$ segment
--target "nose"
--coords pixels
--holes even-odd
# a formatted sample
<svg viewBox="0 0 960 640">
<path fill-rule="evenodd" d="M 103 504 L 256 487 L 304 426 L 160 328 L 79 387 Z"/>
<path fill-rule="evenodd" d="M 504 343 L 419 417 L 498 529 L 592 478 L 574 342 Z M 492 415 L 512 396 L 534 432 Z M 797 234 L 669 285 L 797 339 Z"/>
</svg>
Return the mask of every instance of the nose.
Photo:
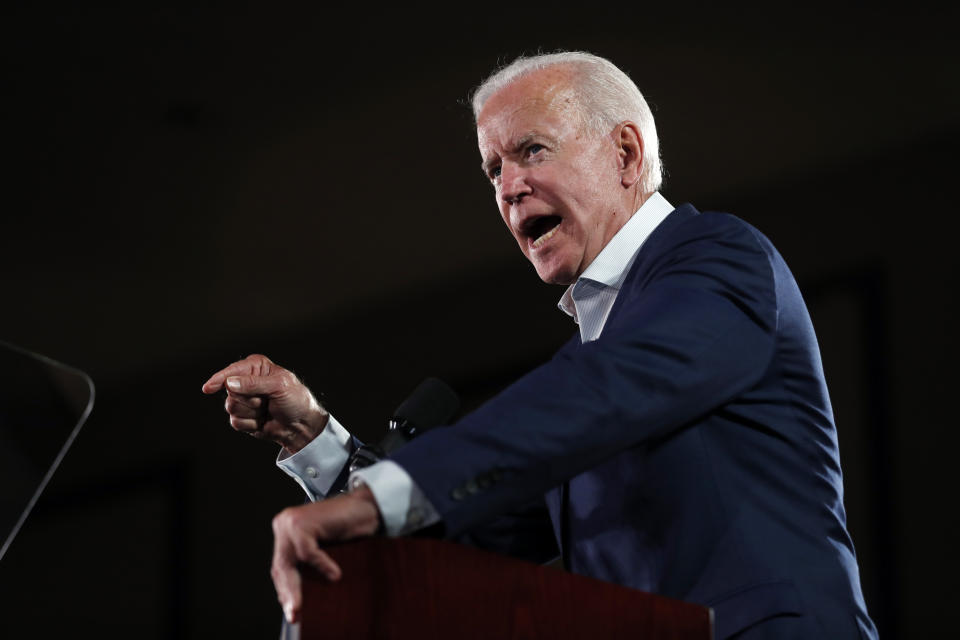
<svg viewBox="0 0 960 640">
<path fill-rule="evenodd" d="M 500 177 L 501 181 L 500 197 L 506 204 L 516 204 L 520 202 L 523 197 L 532 193 L 532 188 L 528 182 L 526 172 L 522 167 L 511 161 L 506 161 L 500 166 L 501 173 Z"/>
</svg>

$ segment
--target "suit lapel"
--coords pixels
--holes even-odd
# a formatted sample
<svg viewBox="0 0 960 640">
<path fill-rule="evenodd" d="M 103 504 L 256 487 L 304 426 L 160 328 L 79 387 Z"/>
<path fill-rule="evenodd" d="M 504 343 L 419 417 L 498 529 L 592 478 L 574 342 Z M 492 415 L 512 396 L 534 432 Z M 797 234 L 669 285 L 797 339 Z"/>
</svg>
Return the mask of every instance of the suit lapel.
<svg viewBox="0 0 960 640">
<path fill-rule="evenodd" d="M 648 272 L 655 259 L 660 256 L 663 250 L 662 244 L 674 228 L 699 213 L 691 204 L 682 204 L 672 212 L 653 230 L 644 243 L 621 287 L 607 320 L 607 324 L 616 316 L 628 296 L 622 295 L 628 288 L 633 286 L 640 277 Z"/>
</svg>

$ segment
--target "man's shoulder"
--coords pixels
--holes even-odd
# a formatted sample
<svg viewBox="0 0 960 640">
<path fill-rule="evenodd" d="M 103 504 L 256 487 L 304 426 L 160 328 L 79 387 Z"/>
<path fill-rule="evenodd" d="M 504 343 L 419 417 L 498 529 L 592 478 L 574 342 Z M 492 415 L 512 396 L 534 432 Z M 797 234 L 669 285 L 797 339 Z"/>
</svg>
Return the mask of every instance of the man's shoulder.
<svg viewBox="0 0 960 640">
<path fill-rule="evenodd" d="M 691 204 L 685 203 L 678 206 L 650 236 L 650 248 L 658 248 L 663 251 L 669 251 L 681 246 L 691 246 L 691 243 L 718 243 L 718 246 L 732 249 L 737 248 L 754 248 L 768 254 L 773 247 L 767 237 L 750 223 L 730 213 L 710 210 L 700 211 Z"/>
<path fill-rule="evenodd" d="M 781 261 L 775 249 L 761 232 L 744 220 L 729 213 L 717 211 L 699 211 L 690 204 L 682 204 L 676 208 L 650 236 L 640 251 L 627 277 L 624 288 L 633 294 L 646 289 L 650 283 L 671 276 L 673 282 L 683 281 L 689 286 L 709 286 L 718 282 L 736 282 L 758 291 L 771 292 L 775 281 L 775 274 Z"/>
</svg>

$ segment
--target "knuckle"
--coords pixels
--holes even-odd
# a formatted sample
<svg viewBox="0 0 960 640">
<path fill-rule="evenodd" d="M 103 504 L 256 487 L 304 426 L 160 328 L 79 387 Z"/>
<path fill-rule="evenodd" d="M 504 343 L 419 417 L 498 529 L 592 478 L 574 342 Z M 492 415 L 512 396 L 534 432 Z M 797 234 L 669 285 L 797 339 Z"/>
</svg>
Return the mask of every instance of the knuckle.
<svg viewBox="0 0 960 640">
<path fill-rule="evenodd" d="M 256 364 L 260 369 L 260 374 L 266 375 L 270 373 L 270 370 L 273 363 L 268 357 L 262 354 L 255 354 L 251 358 L 255 359 Z"/>
<path fill-rule="evenodd" d="M 245 433 L 254 437 L 258 437 L 261 433 L 258 423 L 255 421 L 247 418 L 243 418 L 235 416 L 231 416 L 230 423 L 233 428 L 238 432 Z"/>
<path fill-rule="evenodd" d="M 288 507 L 282 511 L 273 518 L 272 524 L 274 532 L 279 532 L 291 529 L 293 527 L 294 511 L 292 507 Z"/>
</svg>

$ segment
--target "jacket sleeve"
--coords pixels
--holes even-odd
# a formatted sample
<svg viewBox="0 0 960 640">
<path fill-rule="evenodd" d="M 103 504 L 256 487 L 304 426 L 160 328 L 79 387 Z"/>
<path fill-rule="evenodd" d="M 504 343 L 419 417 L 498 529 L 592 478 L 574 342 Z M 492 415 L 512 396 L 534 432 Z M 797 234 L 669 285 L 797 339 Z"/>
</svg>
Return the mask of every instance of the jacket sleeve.
<svg viewBox="0 0 960 640">
<path fill-rule="evenodd" d="M 541 496 L 532 501 L 479 526 L 474 527 L 456 538 L 457 542 L 540 564 L 546 563 L 557 558 L 560 554 L 545 502 Z"/>
<path fill-rule="evenodd" d="M 772 359 L 777 319 L 775 288 L 769 258 L 751 227 L 726 214 L 699 214 L 678 225 L 639 254 L 601 336 L 592 342 L 563 350 L 452 427 L 431 431 L 397 452 L 394 460 L 405 468 L 443 518 L 447 535 L 456 535 L 533 499 L 548 489 L 630 447 L 645 446 L 672 433 L 733 399 L 758 382 Z"/>
</svg>

